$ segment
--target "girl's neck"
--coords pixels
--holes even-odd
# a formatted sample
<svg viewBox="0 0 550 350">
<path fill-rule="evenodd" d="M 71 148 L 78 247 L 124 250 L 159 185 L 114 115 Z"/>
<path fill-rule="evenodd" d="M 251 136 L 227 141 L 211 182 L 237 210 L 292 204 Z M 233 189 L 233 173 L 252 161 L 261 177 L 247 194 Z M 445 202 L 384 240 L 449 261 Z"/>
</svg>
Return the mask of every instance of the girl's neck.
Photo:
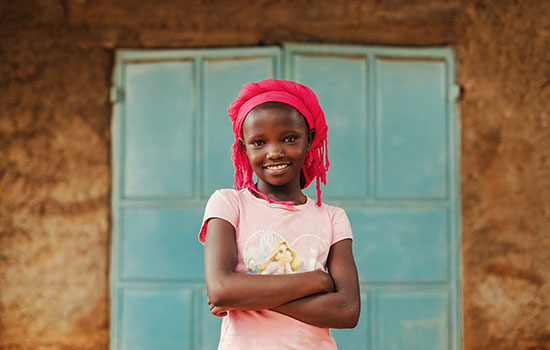
<svg viewBox="0 0 550 350">
<path fill-rule="evenodd" d="M 306 204 L 307 198 L 302 192 L 299 186 L 281 186 L 273 186 L 262 181 L 259 181 L 256 185 L 256 189 L 273 200 L 280 202 L 294 202 L 295 206 L 296 205 Z"/>
</svg>

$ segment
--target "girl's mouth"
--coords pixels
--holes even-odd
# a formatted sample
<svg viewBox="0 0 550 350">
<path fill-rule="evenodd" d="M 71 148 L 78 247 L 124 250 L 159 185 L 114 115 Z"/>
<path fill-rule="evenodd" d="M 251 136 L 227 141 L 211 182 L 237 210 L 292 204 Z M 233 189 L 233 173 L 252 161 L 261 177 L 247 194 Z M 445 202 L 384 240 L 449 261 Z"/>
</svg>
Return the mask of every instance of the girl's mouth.
<svg viewBox="0 0 550 350">
<path fill-rule="evenodd" d="M 268 165 L 264 167 L 268 169 L 271 170 L 278 170 L 283 169 L 289 166 L 289 164 L 277 164 L 273 165 Z"/>
</svg>

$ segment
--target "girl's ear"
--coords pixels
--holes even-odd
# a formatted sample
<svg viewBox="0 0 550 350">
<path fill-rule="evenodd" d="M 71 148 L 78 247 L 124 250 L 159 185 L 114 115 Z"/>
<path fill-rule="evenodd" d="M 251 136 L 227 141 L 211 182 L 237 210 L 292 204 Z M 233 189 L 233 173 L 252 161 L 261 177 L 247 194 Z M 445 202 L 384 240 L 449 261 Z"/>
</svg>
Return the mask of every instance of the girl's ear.
<svg viewBox="0 0 550 350">
<path fill-rule="evenodd" d="M 244 140 L 240 138 L 239 137 L 239 141 L 241 146 L 246 153 L 246 148 L 244 142 Z"/>
<path fill-rule="evenodd" d="M 314 139 L 316 131 L 314 130 L 316 129 L 311 129 L 308 134 L 308 151 Z"/>
</svg>

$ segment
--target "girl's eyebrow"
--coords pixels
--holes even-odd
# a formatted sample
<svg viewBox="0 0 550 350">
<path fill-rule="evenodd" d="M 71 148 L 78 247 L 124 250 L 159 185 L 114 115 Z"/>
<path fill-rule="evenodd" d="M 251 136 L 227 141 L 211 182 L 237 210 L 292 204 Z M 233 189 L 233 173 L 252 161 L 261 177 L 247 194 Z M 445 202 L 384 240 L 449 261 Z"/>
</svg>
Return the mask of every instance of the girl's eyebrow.
<svg viewBox="0 0 550 350">
<path fill-rule="evenodd" d="M 263 134 L 258 134 L 256 135 L 250 135 L 247 137 L 245 138 L 249 141 L 255 140 L 262 139 L 264 138 Z"/>
<path fill-rule="evenodd" d="M 300 127 L 298 126 L 287 126 L 289 127 L 285 127 L 280 130 L 279 135 L 283 135 L 288 136 L 288 134 L 299 135 L 300 133 Z M 243 132 L 243 137 L 248 139 L 261 138 L 266 138 L 265 134 L 270 132 L 267 130 L 265 131 L 260 131 L 255 134 L 249 134 L 248 132 L 246 138 L 244 134 Z"/>
</svg>

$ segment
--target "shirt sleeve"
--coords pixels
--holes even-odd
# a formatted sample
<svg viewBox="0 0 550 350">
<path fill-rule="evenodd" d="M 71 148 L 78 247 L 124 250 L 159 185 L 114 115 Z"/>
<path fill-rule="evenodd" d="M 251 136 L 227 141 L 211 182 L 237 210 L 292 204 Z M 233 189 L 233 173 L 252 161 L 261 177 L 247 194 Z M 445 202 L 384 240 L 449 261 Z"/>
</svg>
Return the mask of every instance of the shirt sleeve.
<svg viewBox="0 0 550 350">
<path fill-rule="evenodd" d="M 231 194 L 233 190 L 217 190 L 212 194 L 207 203 L 204 214 L 200 232 L 199 235 L 199 241 L 204 245 L 207 229 L 208 220 L 215 218 L 219 218 L 227 221 L 236 228 L 238 223 L 239 213 L 237 202 L 238 201 L 237 197 Z"/>
<path fill-rule="evenodd" d="M 347 216 L 344 210 L 338 207 L 334 207 L 332 215 L 332 240 L 331 245 L 332 245 L 344 239 L 353 239 L 351 227 Z"/>
</svg>

